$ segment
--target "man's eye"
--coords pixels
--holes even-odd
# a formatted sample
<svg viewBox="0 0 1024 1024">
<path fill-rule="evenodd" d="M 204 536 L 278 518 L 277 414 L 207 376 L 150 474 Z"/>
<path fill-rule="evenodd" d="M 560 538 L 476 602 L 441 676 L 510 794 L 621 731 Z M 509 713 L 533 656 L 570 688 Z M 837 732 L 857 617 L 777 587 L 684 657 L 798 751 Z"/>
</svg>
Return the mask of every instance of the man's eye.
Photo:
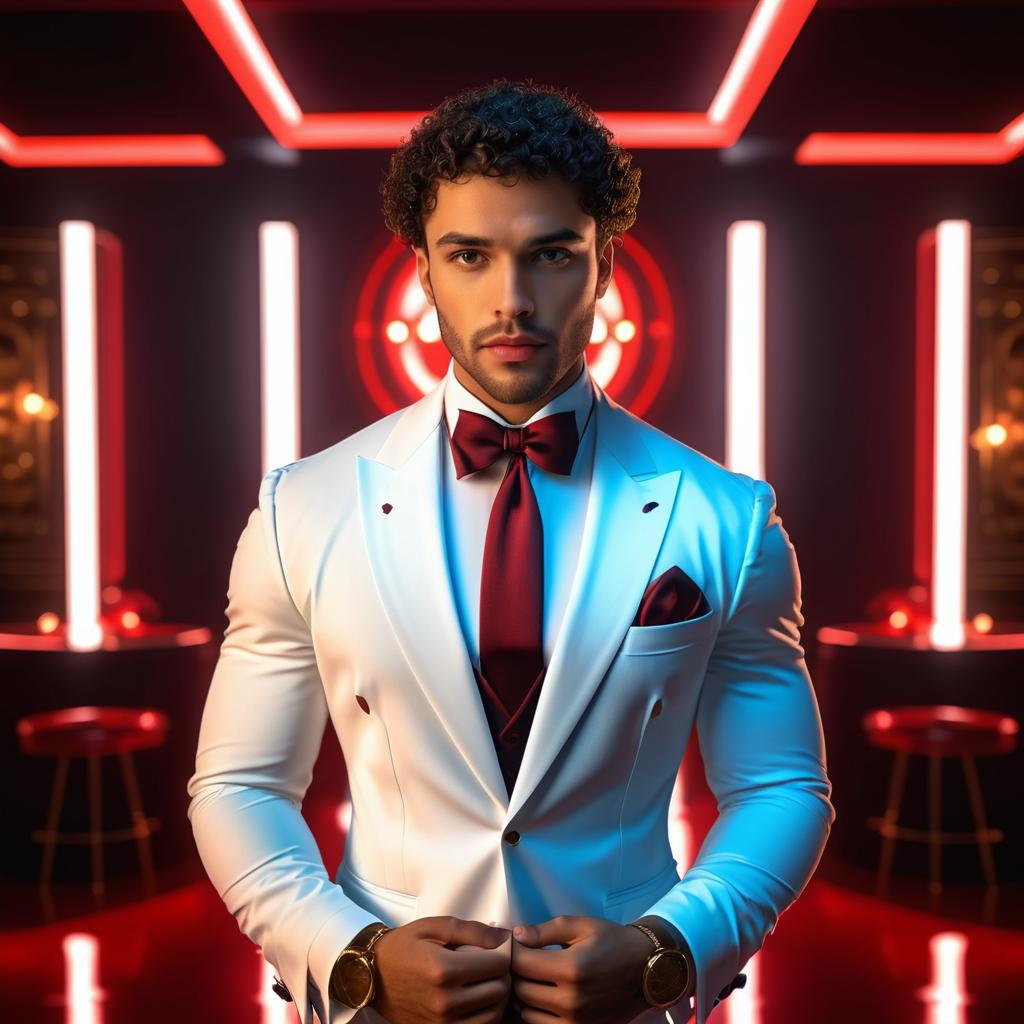
<svg viewBox="0 0 1024 1024">
<path fill-rule="evenodd" d="M 537 256 L 547 253 L 557 254 L 555 258 L 542 260 L 540 262 L 561 263 L 573 256 L 569 251 L 561 248 L 549 248 L 538 250 Z M 462 250 L 452 254 L 450 260 L 454 262 L 458 262 L 465 266 L 469 266 L 478 265 L 479 260 L 466 261 L 459 258 L 466 256 L 476 257 L 482 255 L 478 252 L 473 250 Z"/>
</svg>

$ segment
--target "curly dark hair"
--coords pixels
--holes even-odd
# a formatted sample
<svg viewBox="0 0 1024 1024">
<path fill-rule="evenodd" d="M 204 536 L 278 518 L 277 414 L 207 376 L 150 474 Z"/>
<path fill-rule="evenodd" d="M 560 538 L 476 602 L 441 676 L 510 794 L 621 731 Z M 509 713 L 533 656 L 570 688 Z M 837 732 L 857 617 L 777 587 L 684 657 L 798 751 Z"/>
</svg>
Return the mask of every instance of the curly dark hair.
<svg viewBox="0 0 1024 1024">
<path fill-rule="evenodd" d="M 595 219 L 599 254 L 612 236 L 625 231 L 635 222 L 641 171 L 632 165 L 632 155 L 614 143 L 612 135 L 589 106 L 563 89 L 501 78 L 447 98 L 411 130 L 409 139 L 390 155 L 390 166 L 380 186 L 386 225 L 404 244 L 426 247 L 422 220 L 435 207 L 438 179 L 455 180 L 468 173 L 516 179 L 524 169 L 531 178 L 542 179 L 555 172 L 577 187 L 581 209 Z"/>
</svg>

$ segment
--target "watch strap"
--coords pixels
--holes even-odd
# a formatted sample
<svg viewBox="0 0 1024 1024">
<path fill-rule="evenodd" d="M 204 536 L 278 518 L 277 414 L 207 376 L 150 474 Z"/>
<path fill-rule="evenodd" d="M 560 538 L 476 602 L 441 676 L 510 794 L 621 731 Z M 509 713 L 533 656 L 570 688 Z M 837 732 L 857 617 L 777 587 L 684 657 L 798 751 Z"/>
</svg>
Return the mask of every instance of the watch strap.
<svg viewBox="0 0 1024 1024">
<path fill-rule="evenodd" d="M 383 922 L 373 922 L 365 927 L 347 944 L 346 949 L 356 949 L 362 952 L 367 951 L 370 947 L 384 931 L 390 930 Z"/>
</svg>

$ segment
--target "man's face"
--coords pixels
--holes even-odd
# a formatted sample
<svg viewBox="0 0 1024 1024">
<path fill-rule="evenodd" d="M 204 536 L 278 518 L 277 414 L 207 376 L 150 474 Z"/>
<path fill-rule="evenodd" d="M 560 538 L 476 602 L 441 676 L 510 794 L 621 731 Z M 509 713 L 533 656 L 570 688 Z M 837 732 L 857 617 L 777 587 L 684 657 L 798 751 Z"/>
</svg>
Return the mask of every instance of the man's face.
<svg viewBox="0 0 1024 1024">
<path fill-rule="evenodd" d="M 576 379 L 591 335 L 597 299 L 604 295 L 611 278 L 613 257 L 611 239 L 600 254 L 596 253 L 595 220 L 580 209 L 575 187 L 556 174 L 538 182 L 522 174 L 513 186 L 497 178 L 473 174 L 457 182 L 439 181 L 436 206 L 424 219 L 426 249 L 415 247 L 419 277 L 427 298 L 436 308 L 442 339 L 456 363 L 455 374 L 466 387 L 513 422 L 521 422 Z M 525 335 L 541 344 L 503 356 L 488 345 L 503 336 Z"/>
</svg>

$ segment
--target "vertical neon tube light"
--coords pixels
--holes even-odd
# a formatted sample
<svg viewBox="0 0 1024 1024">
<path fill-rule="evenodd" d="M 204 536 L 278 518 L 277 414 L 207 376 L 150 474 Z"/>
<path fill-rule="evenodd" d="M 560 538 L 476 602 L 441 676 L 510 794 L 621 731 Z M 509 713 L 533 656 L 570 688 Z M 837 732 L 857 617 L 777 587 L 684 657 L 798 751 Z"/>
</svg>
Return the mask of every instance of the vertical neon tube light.
<svg viewBox="0 0 1024 1024">
<path fill-rule="evenodd" d="M 729 226 L 727 237 L 726 465 L 732 470 L 757 478 L 764 478 L 764 437 L 765 225 L 759 221 L 738 221 Z"/>
<path fill-rule="evenodd" d="M 64 489 L 65 534 L 66 645 L 70 650 L 94 651 L 103 644 L 100 618 L 99 551 L 97 375 L 95 230 L 91 222 L 65 221 L 59 225 L 62 305 Z"/>
<path fill-rule="evenodd" d="M 299 423 L 299 328 L 298 305 L 298 238 L 295 226 L 287 222 L 264 222 L 260 227 L 261 363 L 262 425 L 262 470 L 264 474 L 298 459 L 300 450 Z"/>
<path fill-rule="evenodd" d="M 941 221 L 936 230 L 936 318 L 935 383 L 932 605 L 931 643 L 935 648 L 954 649 L 964 644 L 967 453 L 966 449 L 969 323 L 970 254 L 971 238 L 969 221 Z"/>
<path fill-rule="evenodd" d="M 766 229 L 762 221 L 737 221 L 730 225 L 727 235 L 726 396 L 726 465 L 730 469 L 760 480 L 765 477 L 764 408 Z M 758 989 L 758 956 L 753 956 L 744 969 L 748 979 L 745 989 L 734 991 L 725 1005 L 729 1024 L 756 1024 L 760 1019 Z"/>
</svg>

